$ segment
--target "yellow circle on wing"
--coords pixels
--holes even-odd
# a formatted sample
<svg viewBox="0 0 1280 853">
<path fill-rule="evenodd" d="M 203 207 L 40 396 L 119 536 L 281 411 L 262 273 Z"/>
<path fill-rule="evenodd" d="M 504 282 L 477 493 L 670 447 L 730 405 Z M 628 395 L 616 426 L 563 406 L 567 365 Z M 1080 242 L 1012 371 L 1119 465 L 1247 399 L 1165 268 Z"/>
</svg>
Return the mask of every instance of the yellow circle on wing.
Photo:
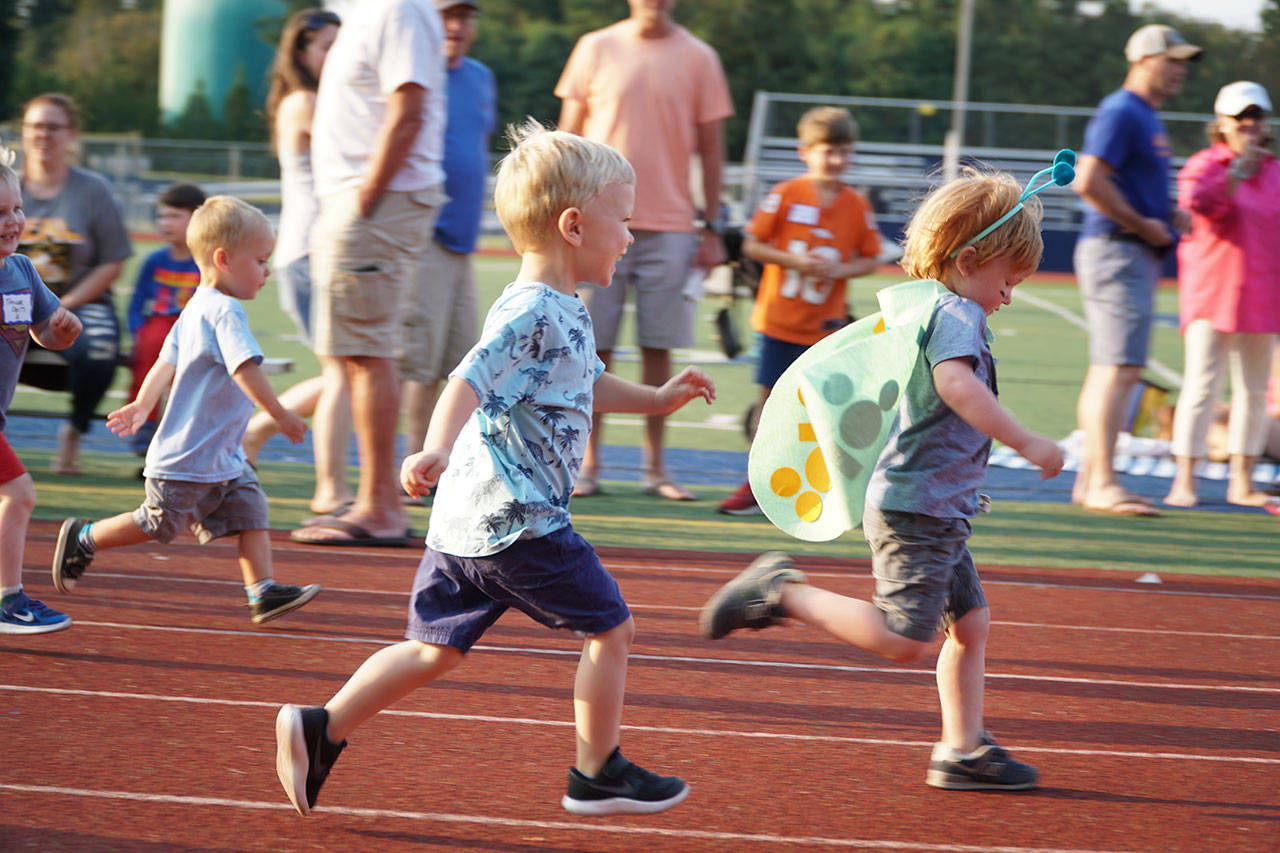
<svg viewBox="0 0 1280 853">
<path fill-rule="evenodd" d="M 775 470 L 771 477 L 770 486 L 774 493 L 781 497 L 790 497 L 798 492 L 802 484 L 800 474 L 795 469 L 784 467 Z"/>
<path fill-rule="evenodd" d="M 825 492 L 831 489 L 831 482 L 827 466 L 820 448 L 813 450 L 806 460 L 805 469 L 806 480 L 819 492 Z"/>
<path fill-rule="evenodd" d="M 795 506 L 797 516 L 803 521 L 812 523 L 818 520 L 822 511 L 822 498 L 815 492 L 809 491 L 802 494 L 796 499 Z"/>
</svg>

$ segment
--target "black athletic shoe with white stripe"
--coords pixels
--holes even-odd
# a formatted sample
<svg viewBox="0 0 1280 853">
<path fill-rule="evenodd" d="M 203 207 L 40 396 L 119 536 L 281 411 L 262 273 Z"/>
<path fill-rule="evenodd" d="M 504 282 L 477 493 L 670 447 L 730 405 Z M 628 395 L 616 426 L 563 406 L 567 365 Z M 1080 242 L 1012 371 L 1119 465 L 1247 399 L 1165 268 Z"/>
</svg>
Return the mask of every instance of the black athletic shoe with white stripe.
<svg viewBox="0 0 1280 853">
<path fill-rule="evenodd" d="M 1012 758 L 984 731 L 980 747 L 968 756 L 961 757 L 942 742 L 935 745 L 926 779 L 928 785 L 945 790 L 1026 790 L 1036 787 L 1039 775 L 1035 768 Z"/>
<path fill-rule="evenodd" d="M 263 623 L 279 617 L 307 603 L 322 589 L 319 584 L 311 584 L 304 587 L 280 584 L 272 584 L 261 596 L 258 600 L 248 604 L 253 623 Z"/>
<path fill-rule="evenodd" d="M 308 816 L 315 804 L 317 795 L 331 768 L 347 742 L 333 744 L 327 737 L 328 712 L 322 707 L 303 707 L 285 704 L 279 711 L 276 722 L 277 754 L 276 760 L 278 777 L 292 803 L 301 815 Z"/>
<path fill-rule="evenodd" d="M 616 746 L 598 774 L 589 778 L 575 768 L 569 770 L 568 791 L 562 799 L 562 806 L 569 812 L 580 815 L 639 814 L 656 813 L 670 808 L 685 800 L 690 788 L 678 777 L 662 777 L 640 767 L 624 757 Z"/>
</svg>

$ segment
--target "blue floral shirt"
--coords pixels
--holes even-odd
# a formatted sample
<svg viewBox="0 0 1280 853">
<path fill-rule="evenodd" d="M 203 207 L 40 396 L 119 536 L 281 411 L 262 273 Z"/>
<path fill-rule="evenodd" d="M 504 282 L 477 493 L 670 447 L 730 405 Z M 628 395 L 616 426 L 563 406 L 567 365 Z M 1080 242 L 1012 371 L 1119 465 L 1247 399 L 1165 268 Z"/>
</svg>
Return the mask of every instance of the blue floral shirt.
<svg viewBox="0 0 1280 853">
<path fill-rule="evenodd" d="M 467 380 L 479 398 L 479 407 L 463 427 L 451 451 L 450 462 L 437 487 L 427 539 L 428 547 L 453 555 L 471 557 L 495 554 L 519 539 L 541 537 L 570 524 L 568 502 L 579 471 L 591 426 L 594 384 L 605 369 L 596 353 L 590 317 L 581 301 L 535 281 L 510 283 L 489 311 L 479 341 L 450 375 Z"/>
</svg>

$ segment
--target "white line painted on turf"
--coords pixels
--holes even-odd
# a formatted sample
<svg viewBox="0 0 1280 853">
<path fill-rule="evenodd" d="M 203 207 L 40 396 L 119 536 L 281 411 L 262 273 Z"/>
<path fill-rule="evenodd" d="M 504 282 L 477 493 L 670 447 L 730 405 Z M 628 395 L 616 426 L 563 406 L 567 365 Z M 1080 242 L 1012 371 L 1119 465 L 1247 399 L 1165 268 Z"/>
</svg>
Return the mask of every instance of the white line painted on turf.
<svg viewBox="0 0 1280 853">
<path fill-rule="evenodd" d="M 664 663 L 686 663 L 701 666 L 727 666 L 799 672 L 831 672 L 912 675 L 932 679 L 936 677 L 933 669 L 883 666 L 864 666 L 708 657 L 650 654 L 632 651 L 629 661 L 650 661 Z M 1099 686 L 1198 691 L 1280 694 L 1280 688 L 1220 684 L 1198 684 L 1019 674 L 988 671 L 985 675 L 986 680 L 1007 680 Z M 364 638 L 226 629 L 191 628 L 75 620 L 75 626 L 228 636 L 238 638 L 275 639 L 279 638 L 323 642 L 388 646 L 402 641 Z M 474 651 L 576 659 L 581 656 L 581 649 L 557 649 L 541 647 L 514 647 L 484 644 L 472 646 Z"/>
<path fill-rule="evenodd" d="M 694 737 L 727 738 L 831 743 L 905 747 L 915 749 L 931 748 L 935 742 L 880 738 L 871 738 L 803 733 L 728 730 L 622 724 L 622 730 L 654 734 L 670 734 Z M 31 694 L 66 695 L 120 700 L 277 709 L 281 703 L 253 700 L 238 700 L 158 694 L 150 694 L 20 685 L 0 684 L 0 690 Z M 1051 754 L 1191 761 L 1209 761 L 1242 764 L 1280 765 L 1280 759 L 1233 755 L 1086 749 L 1029 746 L 1020 743 L 1013 747 L 1015 751 Z M 380 715 L 459 722 L 558 728 L 573 728 L 573 720 L 551 720 L 534 718 L 387 709 L 380 711 Z"/>
<path fill-rule="evenodd" d="M 793 836 L 655 827 L 589 822 L 519 819 L 494 816 L 335 806 L 323 806 L 315 809 L 314 813 L 366 818 L 389 819 L 525 829 L 556 830 L 589 834 L 736 842 L 792 846 L 819 846 L 870 849 L 921 851 L 935 853 L 1108 853 L 1097 849 L 1081 849 L 929 843 L 875 839 L 828 838 L 811 836 Z M 0 783 L 0 789 L 17 792 L 188 806 L 266 811 L 295 812 L 291 805 L 260 801 L 98 790 L 52 786 Z"/>
</svg>

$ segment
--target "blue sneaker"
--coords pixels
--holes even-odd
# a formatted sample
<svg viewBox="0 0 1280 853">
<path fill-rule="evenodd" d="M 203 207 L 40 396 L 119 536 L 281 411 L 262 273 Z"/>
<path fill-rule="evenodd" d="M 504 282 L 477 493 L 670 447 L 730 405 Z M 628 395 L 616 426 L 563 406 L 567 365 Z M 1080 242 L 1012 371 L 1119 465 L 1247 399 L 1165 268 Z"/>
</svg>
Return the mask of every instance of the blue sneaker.
<svg viewBox="0 0 1280 853">
<path fill-rule="evenodd" d="M 65 614 L 53 610 L 41 602 L 31 598 L 24 592 L 20 592 L 0 609 L 0 634 L 37 634 L 57 631 L 70 627 L 72 623 L 71 618 Z"/>
</svg>

